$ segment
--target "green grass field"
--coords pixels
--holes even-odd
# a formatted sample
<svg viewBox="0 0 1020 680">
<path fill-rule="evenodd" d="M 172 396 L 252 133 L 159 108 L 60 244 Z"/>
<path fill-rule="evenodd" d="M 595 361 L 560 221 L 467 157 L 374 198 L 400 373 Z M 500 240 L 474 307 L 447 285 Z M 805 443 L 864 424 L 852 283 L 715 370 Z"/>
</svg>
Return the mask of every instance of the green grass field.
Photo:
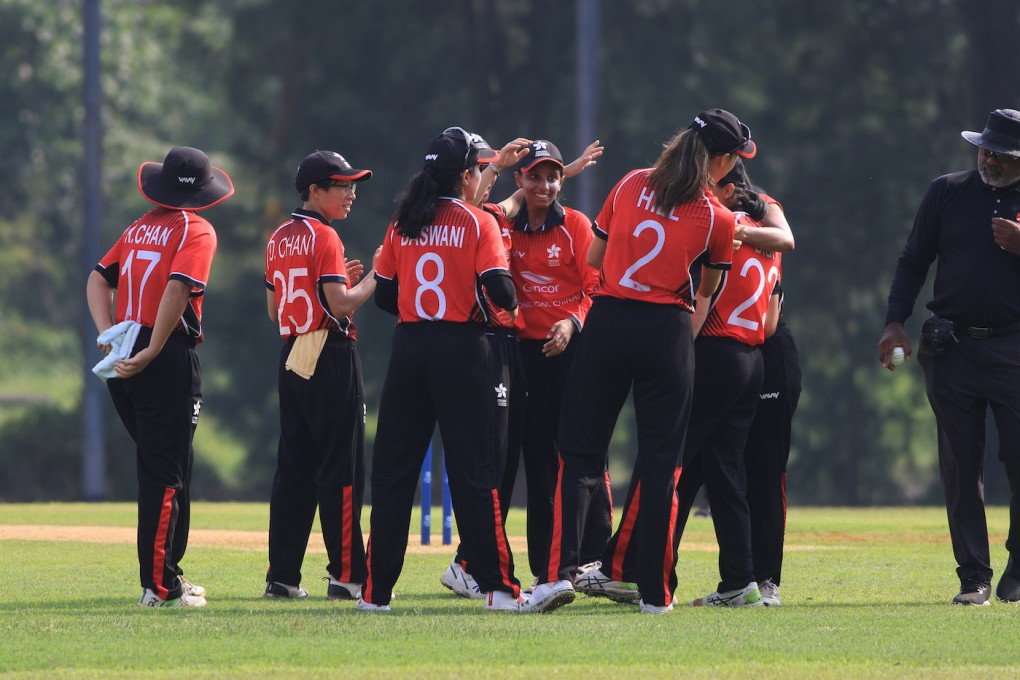
<svg viewBox="0 0 1020 680">
<path fill-rule="evenodd" d="M 696 678 L 1015 678 L 1020 676 L 1020 608 L 995 602 L 990 607 L 952 607 L 948 603 L 958 587 L 942 509 L 790 509 L 781 608 L 724 611 L 680 607 L 666 616 L 639 615 L 635 607 L 579 596 L 575 603 L 546 616 L 483 612 L 481 602 L 456 598 L 438 580 L 451 555 L 433 535 L 433 548 L 409 553 L 390 614 L 357 613 L 351 604 L 325 601 L 325 554 L 312 551 L 305 560 L 304 584 L 313 595 L 305 601 L 266 601 L 261 596 L 267 557 L 262 547 L 217 547 L 196 538 L 205 531 L 264 532 L 269 520 L 266 505 L 197 503 L 193 509 L 193 541 L 183 565 L 191 579 L 209 588 L 209 606 L 199 610 L 144 610 L 133 606 L 139 594 L 134 544 L 118 539 L 60 540 L 69 530 L 44 529 L 28 540 L 0 532 L 0 675 L 15 677 L 430 677 L 627 677 L 668 676 Z M 18 525 L 102 527 L 130 535 L 135 513 L 131 504 L 0 505 L 0 531 Z M 706 594 L 716 586 L 716 553 L 710 520 L 692 518 L 681 552 L 678 602 Z M 1006 510 L 998 507 L 988 512 L 996 570 L 1005 563 Z M 510 535 L 524 535 L 523 512 L 511 512 Z"/>
</svg>

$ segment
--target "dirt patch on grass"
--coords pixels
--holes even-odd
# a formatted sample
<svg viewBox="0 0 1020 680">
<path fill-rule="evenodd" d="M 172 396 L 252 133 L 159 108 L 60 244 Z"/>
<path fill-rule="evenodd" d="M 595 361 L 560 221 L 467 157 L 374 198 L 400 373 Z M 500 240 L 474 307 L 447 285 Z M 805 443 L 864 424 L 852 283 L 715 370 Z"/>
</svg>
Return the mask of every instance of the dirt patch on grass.
<svg viewBox="0 0 1020 680">
<path fill-rule="evenodd" d="M 0 540 L 56 541 L 119 544 L 135 544 L 136 530 L 132 527 L 40 525 L 0 525 Z M 224 548 L 268 552 L 268 537 L 266 532 L 227 530 L 191 529 L 189 537 L 189 548 L 200 547 Z M 433 535 L 431 545 L 424 546 L 420 544 L 420 535 L 416 533 L 409 536 L 408 552 L 414 554 L 446 554 L 451 552 L 452 546 L 442 546 L 441 536 Z M 684 541 L 680 551 L 717 551 L 715 543 Z M 820 543 L 856 542 L 856 539 L 837 534 L 818 535 L 811 537 Z M 312 533 L 307 550 L 312 553 L 326 553 L 320 533 Z M 786 544 L 785 551 L 798 551 L 822 549 L 832 549 L 832 545 Z M 525 536 L 510 536 L 509 541 L 514 552 L 522 553 L 527 551 Z M 457 544 L 459 536 L 453 535 L 453 545 Z"/>
</svg>

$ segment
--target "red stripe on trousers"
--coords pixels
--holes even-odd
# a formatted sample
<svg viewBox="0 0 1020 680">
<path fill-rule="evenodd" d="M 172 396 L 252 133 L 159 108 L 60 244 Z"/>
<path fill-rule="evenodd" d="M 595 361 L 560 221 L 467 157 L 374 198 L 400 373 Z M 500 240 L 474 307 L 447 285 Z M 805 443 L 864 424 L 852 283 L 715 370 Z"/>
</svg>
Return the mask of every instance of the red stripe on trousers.
<svg viewBox="0 0 1020 680">
<path fill-rule="evenodd" d="M 497 489 L 491 489 L 493 501 L 496 535 L 496 542 L 499 559 L 500 574 L 502 583 L 510 589 L 515 598 L 520 595 L 519 587 L 513 583 L 510 574 L 510 556 L 508 545 L 503 526 L 501 509 Z"/>
<path fill-rule="evenodd" d="M 175 493 L 175 489 L 167 487 L 165 490 L 160 512 L 160 517 L 153 546 L 153 577 L 158 597 L 162 600 L 166 600 L 168 592 L 163 583 L 163 575 L 166 559 L 166 544 L 172 510 L 172 503 Z"/>
<path fill-rule="evenodd" d="M 615 524 L 614 517 L 612 492 L 610 475 L 608 469 L 604 473 L 605 485 L 609 505 L 610 517 L 610 525 Z"/>
<path fill-rule="evenodd" d="M 682 472 L 682 467 L 677 467 L 674 473 L 673 480 L 673 490 L 671 507 L 664 558 L 663 569 L 663 589 L 665 594 L 664 603 L 667 606 L 672 602 L 672 594 L 669 589 L 670 575 L 674 567 L 674 556 L 672 547 L 674 538 L 675 526 L 678 513 L 678 497 L 675 491 L 678 485 Z"/>
<path fill-rule="evenodd" d="M 547 570 L 547 578 L 549 582 L 558 581 L 558 573 L 560 569 L 563 522 L 562 509 L 562 487 L 564 466 L 562 457 L 558 452 L 558 469 L 554 497 L 551 540 Z"/>
<path fill-rule="evenodd" d="M 353 507 L 352 494 L 353 490 L 351 486 L 344 486 L 342 490 L 342 506 L 341 525 L 342 529 L 341 546 L 341 558 L 340 581 L 347 583 L 351 582 L 352 565 L 351 550 L 352 541 Z"/>
<path fill-rule="evenodd" d="M 639 510 L 641 494 L 641 483 L 639 479 L 636 484 L 634 493 L 618 532 L 616 547 L 608 576 L 613 580 L 623 581 L 623 562 L 630 542 L 633 537 L 633 532 Z"/>
<path fill-rule="evenodd" d="M 366 602 L 372 603 L 373 588 L 372 567 L 372 538 L 370 533 L 366 548 L 367 576 L 362 588 L 362 599 Z"/>
<path fill-rule="evenodd" d="M 784 523 L 783 522 L 784 535 L 786 530 L 787 516 L 787 498 L 786 487 L 787 473 L 783 472 L 781 475 L 781 490 L 783 506 L 783 515 Z"/>
</svg>

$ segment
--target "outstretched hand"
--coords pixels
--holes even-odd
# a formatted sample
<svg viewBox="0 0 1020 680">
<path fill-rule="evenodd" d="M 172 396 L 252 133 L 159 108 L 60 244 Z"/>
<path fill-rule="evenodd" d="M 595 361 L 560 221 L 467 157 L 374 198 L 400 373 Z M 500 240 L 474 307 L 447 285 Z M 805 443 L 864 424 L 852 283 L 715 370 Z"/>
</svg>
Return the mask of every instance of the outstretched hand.
<svg viewBox="0 0 1020 680">
<path fill-rule="evenodd" d="M 604 147 L 600 145 L 600 140 L 596 140 L 589 144 L 578 158 L 565 166 L 563 171 L 565 179 L 579 174 L 588 167 L 597 164 L 597 160 L 603 153 Z"/>
</svg>

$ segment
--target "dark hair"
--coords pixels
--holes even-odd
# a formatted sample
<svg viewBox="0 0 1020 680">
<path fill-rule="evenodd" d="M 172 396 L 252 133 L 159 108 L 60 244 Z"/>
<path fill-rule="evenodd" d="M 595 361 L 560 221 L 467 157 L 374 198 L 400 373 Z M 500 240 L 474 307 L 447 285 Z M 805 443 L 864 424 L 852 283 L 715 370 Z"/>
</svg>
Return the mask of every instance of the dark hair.
<svg viewBox="0 0 1020 680">
<path fill-rule="evenodd" d="M 649 176 L 649 184 L 655 192 L 654 206 L 658 212 L 667 213 L 675 206 L 696 198 L 710 182 L 709 167 L 710 154 L 701 136 L 694 129 L 683 129 L 666 143 Z"/>
<path fill-rule="evenodd" d="M 333 181 L 331 178 L 328 178 L 312 184 L 319 187 L 322 189 L 327 189 L 331 186 Z M 310 197 L 310 189 L 312 185 L 310 185 L 300 192 L 300 198 L 303 202 L 307 202 Z"/>
<path fill-rule="evenodd" d="M 461 177 L 462 171 L 441 174 L 434 168 L 430 167 L 418 172 L 408 183 L 396 199 L 397 209 L 394 216 L 395 230 L 404 237 L 417 238 L 426 227 L 432 224 L 438 209 L 438 201 L 441 196 L 461 197 L 463 190 Z"/>
<path fill-rule="evenodd" d="M 742 161 L 738 158 L 733 168 L 717 183 L 720 187 L 729 184 L 733 184 L 735 188 L 733 196 L 733 207 L 747 214 L 756 221 L 763 219 L 768 209 L 768 205 L 755 188 Z"/>
</svg>

